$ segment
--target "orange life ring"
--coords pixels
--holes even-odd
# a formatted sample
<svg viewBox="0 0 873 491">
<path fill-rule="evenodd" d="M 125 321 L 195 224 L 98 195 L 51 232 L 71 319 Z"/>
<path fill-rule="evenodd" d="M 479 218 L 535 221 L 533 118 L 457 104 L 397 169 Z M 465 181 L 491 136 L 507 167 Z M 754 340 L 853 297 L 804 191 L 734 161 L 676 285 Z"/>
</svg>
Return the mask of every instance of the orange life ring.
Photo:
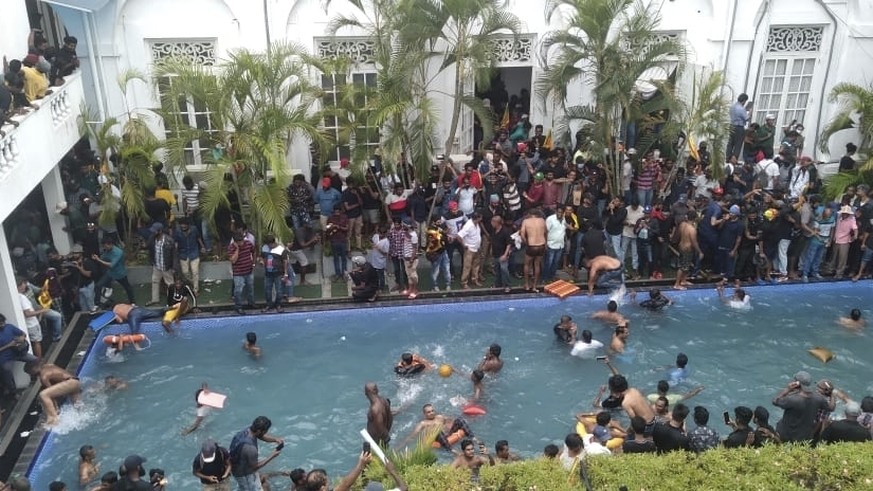
<svg viewBox="0 0 873 491">
<path fill-rule="evenodd" d="M 463 438 L 466 434 L 463 429 L 460 429 L 455 432 L 447 436 L 446 439 L 451 446 L 452 446 Z M 437 441 L 432 442 L 432 448 L 441 448 L 441 444 Z"/>
<path fill-rule="evenodd" d="M 145 335 L 141 334 L 134 334 L 130 335 L 108 335 L 103 338 L 104 345 L 113 346 L 117 346 L 117 349 L 121 350 L 125 343 L 137 343 L 143 341 L 147 339 Z"/>
</svg>

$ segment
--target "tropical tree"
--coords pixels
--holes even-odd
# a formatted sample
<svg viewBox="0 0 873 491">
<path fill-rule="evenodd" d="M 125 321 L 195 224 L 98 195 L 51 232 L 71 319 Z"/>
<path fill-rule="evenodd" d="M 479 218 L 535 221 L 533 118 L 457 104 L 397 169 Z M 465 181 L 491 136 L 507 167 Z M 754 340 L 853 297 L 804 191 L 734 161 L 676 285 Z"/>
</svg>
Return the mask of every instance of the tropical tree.
<svg viewBox="0 0 873 491">
<path fill-rule="evenodd" d="M 233 192 L 239 199 L 242 217 L 256 233 L 273 233 L 280 237 L 288 237 L 291 233 L 285 222 L 288 205 L 285 189 L 290 179 L 285 157 L 294 138 L 303 138 L 321 148 L 325 148 L 326 140 L 320 128 L 322 118 L 315 105 L 322 91 L 311 83 L 310 70 L 315 61 L 299 46 L 278 42 L 270 46 L 266 53 L 257 53 L 242 49 L 230 53 L 228 60 L 215 69 L 192 64 L 178 59 L 162 63 L 155 71 L 156 80 L 165 85 L 162 113 L 169 136 L 165 143 L 168 167 L 186 171 L 186 150 L 192 141 L 199 140 L 201 148 L 209 149 L 201 156 L 207 167 L 201 205 L 206 217 L 212 221 L 219 208 L 232 206 L 228 197 Z M 184 111 L 181 106 L 191 101 L 208 108 L 211 125 L 191 125 L 180 116 Z"/>
<path fill-rule="evenodd" d="M 825 184 L 824 196 L 832 199 L 842 194 L 847 186 L 863 183 L 873 186 L 873 84 L 866 87 L 851 83 L 838 83 L 831 91 L 828 99 L 831 104 L 838 104 L 838 111 L 831 120 L 824 128 L 819 140 L 820 150 L 825 153 L 829 153 L 829 139 L 837 132 L 845 129 L 856 128 L 860 134 L 860 140 L 857 145 L 859 154 L 863 159 L 853 171 L 842 172 L 830 177 Z"/>
<path fill-rule="evenodd" d="M 721 177 L 724 171 L 725 151 L 730 128 L 729 113 L 730 101 L 724 93 L 725 80 L 723 71 L 702 68 L 694 74 L 692 94 L 688 106 L 688 114 L 684 117 L 689 148 L 692 153 L 696 152 L 697 142 L 705 140 L 709 143 L 711 157 L 713 177 L 717 179 Z"/>
<path fill-rule="evenodd" d="M 676 60 L 684 59 L 684 47 L 680 42 L 656 36 L 656 31 L 660 18 L 656 10 L 633 0 L 548 0 L 545 16 L 551 21 L 560 16 L 564 20 L 565 28 L 548 32 L 543 41 L 541 55 L 545 69 L 536 86 L 538 95 L 560 107 L 566 115 L 565 120 L 559 123 L 564 130 L 568 129 L 570 120 L 580 120 L 583 126 L 592 126 L 591 133 L 594 137 L 594 151 L 605 155 L 609 162 L 610 188 L 615 194 L 620 188 L 620 162 L 618 146 L 612 143 L 620 139 L 623 119 L 636 96 L 638 82 L 652 79 L 653 68 L 668 71 L 675 69 Z M 593 105 L 567 106 L 568 87 L 579 83 L 587 84 L 593 93 Z"/>
</svg>

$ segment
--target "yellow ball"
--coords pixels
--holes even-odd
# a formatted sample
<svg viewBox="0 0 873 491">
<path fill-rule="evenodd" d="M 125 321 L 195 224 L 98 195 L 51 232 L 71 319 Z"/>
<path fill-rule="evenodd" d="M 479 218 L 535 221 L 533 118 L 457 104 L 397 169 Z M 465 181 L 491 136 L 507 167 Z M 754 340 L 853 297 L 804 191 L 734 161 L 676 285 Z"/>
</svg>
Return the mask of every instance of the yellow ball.
<svg viewBox="0 0 873 491">
<path fill-rule="evenodd" d="M 439 366 L 438 372 L 440 376 L 445 378 L 450 377 L 453 373 L 453 369 L 451 365 L 445 364 L 443 364 Z"/>
</svg>

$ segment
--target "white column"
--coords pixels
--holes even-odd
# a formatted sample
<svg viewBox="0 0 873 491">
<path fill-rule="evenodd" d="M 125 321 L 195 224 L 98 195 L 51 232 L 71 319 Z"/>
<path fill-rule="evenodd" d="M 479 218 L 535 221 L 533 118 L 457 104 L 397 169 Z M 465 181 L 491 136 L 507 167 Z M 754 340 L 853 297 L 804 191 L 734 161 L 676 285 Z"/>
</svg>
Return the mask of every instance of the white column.
<svg viewBox="0 0 873 491">
<path fill-rule="evenodd" d="M 46 176 L 41 183 L 53 242 L 54 246 L 60 254 L 65 255 L 69 253 L 72 242 L 70 234 L 63 229 L 68 226 L 66 217 L 58 213 L 57 208 L 58 203 L 64 202 L 65 198 L 59 166 L 56 165 Z"/>
<path fill-rule="evenodd" d="M 12 265 L 10 250 L 6 239 L 4 227 L 0 226 L 0 311 L 6 318 L 6 323 L 14 325 L 26 333 L 25 317 L 20 305 L 15 275 Z M 24 364 L 16 362 L 17 367 L 13 368 L 13 375 L 17 388 L 28 387 L 31 378 L 23 371 Z"/>
</svg>

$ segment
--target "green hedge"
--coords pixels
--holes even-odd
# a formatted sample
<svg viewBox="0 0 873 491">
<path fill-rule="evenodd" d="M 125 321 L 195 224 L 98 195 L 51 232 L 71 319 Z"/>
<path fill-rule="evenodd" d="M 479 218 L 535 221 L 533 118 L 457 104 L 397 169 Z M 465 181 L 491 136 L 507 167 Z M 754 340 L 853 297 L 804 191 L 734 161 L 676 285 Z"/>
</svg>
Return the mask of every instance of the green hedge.
<svg viewBox="0 0 873 491">
<path fill-rule="evenodd" d="M 832 445 L 815 448 L 791 445 L 769 446 L 759 449 L 715 449 L 699 455 L 681 452 L 664 455 L 625 455 L 618 457 L 594 457 L 588 460 L 588 476 L 593 490 L 616 490 L 625 485 L 629 491 L 747 490 L 813 490 L 820 491 L 843 490 L 873 490 L 873 443 Z M 474 488 L 486 491 L 577 491 L 583 488 L 576 476 L 564 471 L 557 462 L 538 459 L 512 464 L 483 468 L 478 488 L 471 486 L 468 471 L 452 469 L 447 466 L 409 466 L 401 471 L 412 491 L 469 491 Z M 382 468 L 370 466 L 368 478 L 382 481 L 389 490 L 393 485 L 390 479 L 385 479 Z"/>
</svg>

